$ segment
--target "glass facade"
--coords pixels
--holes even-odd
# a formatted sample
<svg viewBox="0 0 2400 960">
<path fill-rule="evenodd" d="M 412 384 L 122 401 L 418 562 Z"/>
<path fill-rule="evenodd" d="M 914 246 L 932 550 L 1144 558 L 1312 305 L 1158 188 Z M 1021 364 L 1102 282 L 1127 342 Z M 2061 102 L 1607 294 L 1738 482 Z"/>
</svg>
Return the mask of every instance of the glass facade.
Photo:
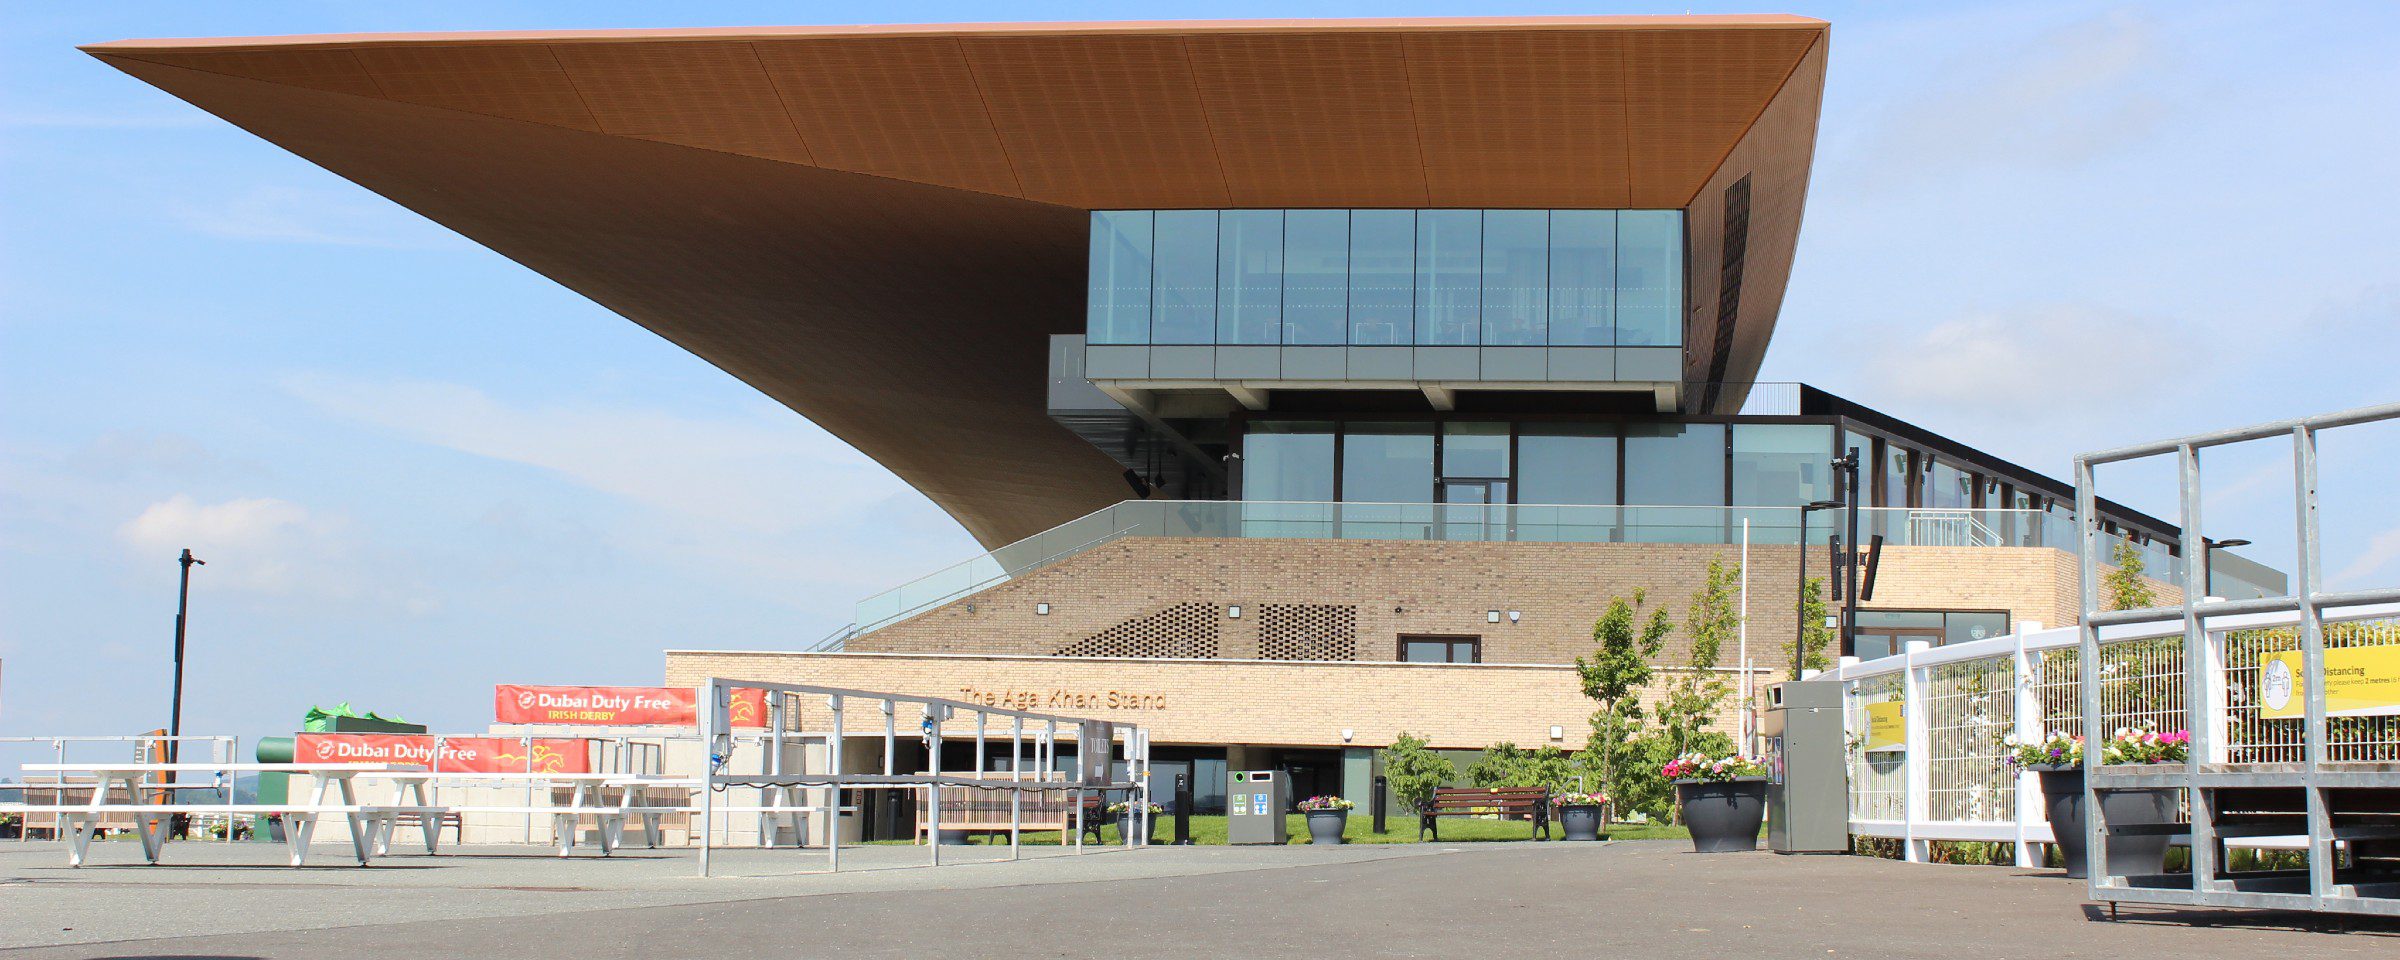
<svg viewBox="0 0 2400 960">
<path fill-rule="evenodd" d="M 1097 345 L 1142 344 L 1520 346 L 1680 346 L 1685 232 L 1680 210 L 1294 209 L 1099 211 L 1092 214 L 1087 311 L 1087 342 Z"/>
<path fill-rule="evenodd" d="M 1618 486 L 1619 439 L 1613 426 L 1594 424 L 1525 424 L 1518 440 L 1518 486 L 1520 502 L 1534 504 L 1585 505 L 1611 505 L 1619 503 Z"/>
<path fill-rule="evenodd" d="M 1337 424 L 1325 421 L 1259 420 L 1249 423 L 1243 441 L 1241 500 L 1404 504 L 1471 503 L 1653 507 L 1784 507 L 1780 524 L 1790 525 L 1789 507 L 1833 496 L 1830 467 L 1833 428 L 1822 424 L 1600 423 L 1460 419 L 1445 421 L 1359 419 Z"/>
<path fill-rule="evenodd" d="M 1272 421 L 1255 424 L 1245 439 L 1242 466 L 1246 499 L 1285 502 L 1327 502 L 1335 499 L 1335 424 L 1330 422 Z"/>
<path fill-rule="evenodd" d="M 1434 438 L 1430 422 L 1361 422 L 1347 425 L 1343 432 L 1340 500 L 1347 502 L 1401 504 L 1432 503 L 1434 490 Z"/>
</svg>

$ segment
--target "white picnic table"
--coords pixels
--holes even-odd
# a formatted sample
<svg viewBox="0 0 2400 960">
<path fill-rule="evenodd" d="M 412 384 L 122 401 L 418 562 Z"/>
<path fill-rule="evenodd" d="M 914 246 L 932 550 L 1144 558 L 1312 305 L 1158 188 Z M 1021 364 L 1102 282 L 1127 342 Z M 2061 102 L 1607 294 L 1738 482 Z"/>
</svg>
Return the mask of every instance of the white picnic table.
<svg viewBox="0 0 2400 960">
<path fill-rule="evenodd" d="M 573 773 L 530 771 L 482 772 L 422 770 L 374 774 L 376 778 L 394 781 L 393 805 L 444 811 L 460 810 L 482 813 L 548 815 L 552 817 L 554 845 L 560 857 L 570 856 L 576 844 L 575 818 L 588 815 L 596 818 L 603 855 L 610 855 L 621 844 L 626 818 L 641 816 L 649 846 L 655 848 L 659 841 L 659 819 L 663 814 L 689 811 L 688 805 L 661 806 L 639 799 L 636 788 L 650 786 L 689 786 L 699 783 L 696 779 L 620 773 Z M 464 805 L 439 803 L 439 787 L 445 784 L 474 782 L 572 787 L 566 805 Z M 441 816 L 419 814 L 421 838 L 427 854 L 437 854 Z M 373 845 L 375 855 L 387 855 L 395 823 L 387 819 L 380 823 Z M 605 788 L 624 788 L 616 802 L 605 800 Z"/>
<path fill-rule="evenodd" d="M 426 805 L 359 805 L 350 780 L 361 775 L 405 774 L 424 770 L 415 764 L 228 763 L 33 763 L 21 765 L 26 773 L 87 774 L 95 780 L 89 804 L 57 807 L 57 813 L 73 826 L 73 838 L 69 852 L 71 866 L 81 867 L 97 822 L 104 814 L 131 814 L 148 863 L 158 863 L 165 843 L 166 821 L 177 814 L 242 812 L 282 814 L 292 867 L 302 866 L 317 820 L 325 814 L 343 814 L 352 835 L 353 852 L 362 866 L 369 862 L 378 828 L 399 814 L 413 812 L 439 821 L 439 810 Z M 159 774 L 209 774 L 212 780 L 240 773 L 285 772 L 313 779 L 308 801 L 261 804 L 228 804 L 140 803 L 143 781 Z M 122 785 L 126 791 L 127 803 L 109 803 L 110 789 Z M 169 784 L 152 784 L 149 789 L 165 790 Z M 337 802 L 329 802 L 329 792 L 337 795 Z"/>
</svg>

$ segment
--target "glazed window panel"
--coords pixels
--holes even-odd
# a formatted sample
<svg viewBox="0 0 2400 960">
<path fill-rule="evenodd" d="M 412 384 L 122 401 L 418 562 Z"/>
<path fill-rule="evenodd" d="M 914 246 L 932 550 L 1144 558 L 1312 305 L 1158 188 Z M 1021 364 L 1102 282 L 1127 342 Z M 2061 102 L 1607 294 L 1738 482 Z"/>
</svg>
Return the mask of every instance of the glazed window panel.
<svg viewBox="0 0 2400 960">
<path fill-rule="evenodd" d="M 1540 346 L 1548 342 L 1548 211 L 1538 210 L 1494 210 L 1484 213 L 1483 224 L 1481 321 L 1483 346 Z"/>
<path fill-rule="evenodd" d="M 1355 345 L 1406 345 L 1414 342 L 1413 319 L 1415 295 L 1415 246 L 1416 210 L 1359 210 L 1352 213 L 1350 237 L 1349 343 Z"/>
<path fill-rule="evenodd" d="M 1571 505 L 1616 505 L 1619 441 L 1615 427 L 1602 424 L 1526 424 L 1517 443 L 1518 502 L 1525 504 Z"/>
<path fill-rule="evenodd" d="M 1625 427 L 1625 503 L 1629 506 L 1726 506 L 1726 427 L 1721 424 L 1664 424 L 1638 423 Z"/>
<path fill-rule="evenodd" d="M 1156 215 L 1151 342 L 1158 344 L 1210 344 L 1215 342 L 1216 308 L 1217 226 L 1218 216 L 1215 211 L 1161 211 Z"/>
<path fill-rule="evenodd" d="M 1267 421 L 1254 424 L 1244 438 L 1242 462 L 1243 499 L 1253 501 L 1299 502 L 1331 502 L 1335 495 L 1335 425 L 1327 421 Z"/>
<path fill-rule="evenodd" d="M 1434 444 L 1432 424 L 1424 422 L 1361 422 L 1348 425 L 1343 436 L 1341 500 L 1355 503 L 1422 504 L 1434 501 Z"/>
<path fill-rule="evenodd" d="M 1148 211 L 1103 211 L 1092 214 L 1087 293 L 1087 340 L 1094 344 L 1142 344 L 1149 343 L 1153 228 L 1153 214 Z"/>
<path fill-rule="evenodd" d="M 1250 345 L 1272 345 L 1284 342 L 1281 327 L 1283 271 L 1284 214 L 1279 210 L 1225 210 L 1219 221 L 1218 253 L 1217 343 Z"/>
<path fill-rule="evenodd" d="M 1349 213 L 1342 210 L 1290 210 L 1285 215 L 1284 343 L 1295 345 L 1340 345 L 1345 339 L 1349 264 Z"/>
<path fill-rule="evenodd" d="M 1475 345 L 1479 338 L 1482 271 L 1482 211 L 1472 210 L 1427 210 L 1417 216 L 1416 257 L 1416 332 L 1419 345 Z"/>
<path fill-rule="evenodd" d="M 1615 343 L 1615 277 L 1617 212 L 1604 210 L 1553 210 L 1549 219 L 1549 336 L 1553 346 L 1607 346 Z"/>
<path fill-rule="evenodd" d="M 1678 211 L 1625 211 L 1619 215 L 1616 291 L 1616 343 L 1621 346 L 1669 346 L 1681 344 L 1683 292 L 1683 219 Z"/>
<path fill-rule="evenodd" d="M 1739 506 L 1795 506 L 1833 497 L 1829 449 L 1832 427 L 1804 424 L 1736 424 L 1732 430 L 1732 504 Z"/>
</svg>

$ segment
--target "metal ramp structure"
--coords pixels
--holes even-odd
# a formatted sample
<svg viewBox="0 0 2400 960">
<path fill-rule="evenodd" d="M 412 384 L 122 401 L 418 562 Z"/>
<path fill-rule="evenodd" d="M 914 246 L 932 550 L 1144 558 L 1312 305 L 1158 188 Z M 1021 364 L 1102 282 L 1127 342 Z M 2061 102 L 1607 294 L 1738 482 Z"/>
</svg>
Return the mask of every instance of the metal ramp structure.
<svg viewBox="0 0 2400 960">
<path fill-rule="evenodd" d="M 2180 713 L 2193 740 L 2184 765 L 2103 765 L 2098 744 L 2110 731 L 2100 723 L 2088 724 L 2085 779 L 2091 899 L 2104 902 L 2273 909 L 2400 916 L 2400 717 L 2352 708 L 2336 724 L 2328 718 L 2328 649 L 2343 655 L 2346 675 L 2370 655 L 2400 675 L 2400 656 L 2371 649 L 2400 647 L 2390 604 L 2400 601 L 2400 587 L 2334 592 L 2325 590 L 2318 494 L 2319 433 L 2336 428 L 2400 419 L 2400 404 L 2388 404 L 2083 454 L 2075 459 L 2081 572 L 2080 669 L 2081 716 L 2102 719 L 2107 685 L 2101 630 L 2118 625 L 2182 623 L 2180 650 L 2169 640 L 2162 654 L 2181 654 Z M 2289 437 L 2295 482 L 2297 567 L 2289 594 L 2230 600 L 2208 598 L 2200 452 L 2216 446 Z M 2181 527 L 2203 556 L 2179 570 L 2182 599 L 2173 606 L 2103 611 L 2099 595 L 2103 542 L 2096 523 L 2096 466 L 2167 456 L 2175 457 Z M 2190 872 L 2129 876 L 2110 869 L 2106 838 L 2163 834 L 2189 845 Z M 2110 825 L 2100 797 L 2111 792 L 2163 788 L 2176 792 L 2187 812 L 2183 823 Z M 2229 862 L 2227 842 L 2281 837 L 2306 854 L 2302 868 L 2236 870 Z M 2237 626 L 2245 615 L 2296 613 L 2295 629 L 2266 638 Z"/>
</svg>

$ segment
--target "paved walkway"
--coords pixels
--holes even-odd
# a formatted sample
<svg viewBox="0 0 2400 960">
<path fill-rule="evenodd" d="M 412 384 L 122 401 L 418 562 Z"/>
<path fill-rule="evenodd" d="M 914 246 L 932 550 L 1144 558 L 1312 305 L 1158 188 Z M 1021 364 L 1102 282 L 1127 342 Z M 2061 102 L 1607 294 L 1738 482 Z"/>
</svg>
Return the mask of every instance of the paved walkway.
<svg viewBox="0 0 2400 960">
<path fill-rule="evenodd" d="M 1912 865 L 1850 857 L 1696 856 L 1679 842 L 1510 844 L 1253 848 L 1160 848 L 923 869 L 921 848 L 848 850 L 843 875 L 803 874 L 822 862 L 794 851 L 732 851 L 723 864 L 736 877 L 699 881 L 687 851 L 559 861 L 524 848 L 473 850 L 474 856 L 396 857 L 368 869 L 272 867 L 272 849 L 178 844 L 169 861 L 210 866 L 65 868 L 55 845 L 0 843 L 0 946 L 42 945 L 7 957 L 157 957 L 498 956 L 587 960 L 738 955 L 865 958 L 1001 954 L 1031 957 L 1436 957 L 1486 954 L 1654 958 L 1791 957 L 1910 958 L 2173 957 L 2177 960 L 2400 956 L 2400 926 L 2359 920 L 2351 933 L 2316 932 L 2303 917 L 2217 914 L 2209 927 L 2185 913 L 2128 910 L 2120 923 L 2083 904 L 2081 884 L 2020 869 Z"/>
</svg>

